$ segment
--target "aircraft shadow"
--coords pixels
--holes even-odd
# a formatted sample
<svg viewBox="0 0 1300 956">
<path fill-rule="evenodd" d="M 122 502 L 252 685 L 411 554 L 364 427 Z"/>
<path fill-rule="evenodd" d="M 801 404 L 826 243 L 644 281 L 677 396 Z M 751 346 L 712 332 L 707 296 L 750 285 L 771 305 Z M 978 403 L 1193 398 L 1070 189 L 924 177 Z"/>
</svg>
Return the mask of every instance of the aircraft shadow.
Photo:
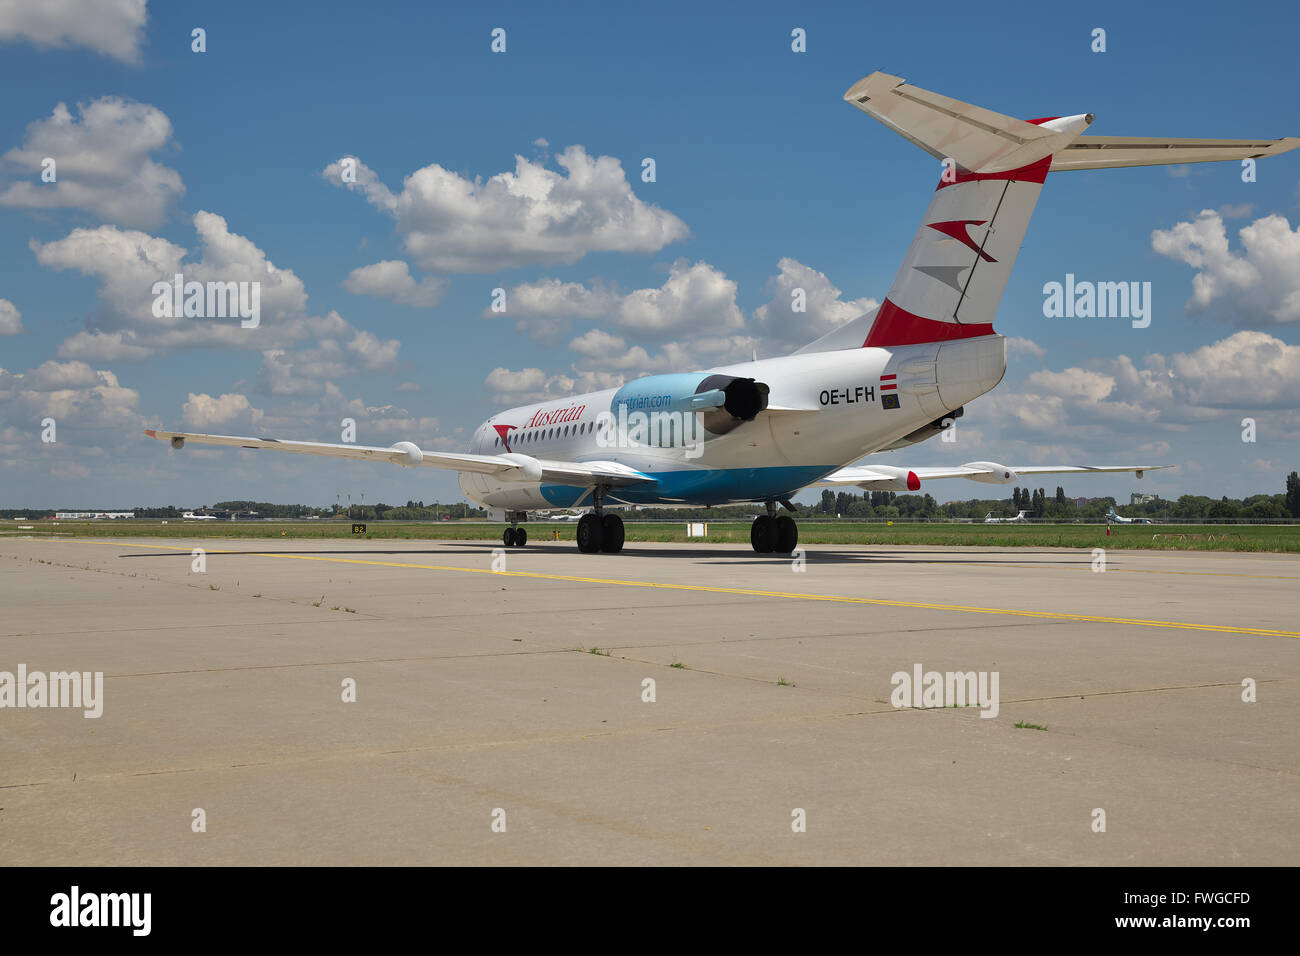
<svg viewBox="0 0 1300 956">
<path fill-rule="evenodd" d="M 1004 563 L 1010 565 L 1072 566 L 1090 564 L 1090 553 L 1071 550 L 1014 553 L 1003 551 L 984 553 L 879 549 L 856 551 L 819 551 L 816 545 L 804 548 L 807 563 L 817 565 L 889 564 L 910 565 Z M 208 552 L 211 557 L 265 556 L 271 554 L 302 556 L 346 556 L 364 559 L 368 556 L 415 556 L 490 555 L 494 549 L 503 549 L 509 554 L 576 554 L 574 542 L 529 542 L 524 549 L 506 548 L 499 542 L 485 541 L 481 543 L 459 542 L 455 545 L 432 549 L 316 549 L 300 550 L 272 549 Z M 759 555 L 747 552 L 685 545 L 676 549 L 651 549 L 625 546 L 620 555 L 668 560 L 684 560 L 724 566 L 789 564 L 794 558 L 789 555 Z M 120 555 L 124 558 L 171 558 L 189 560 L 193 557 L 188 551 L 169 552 L 138 552 Z M 590 555 L 594 559 L 618 560 L 616 555 Z"/>
</svg>

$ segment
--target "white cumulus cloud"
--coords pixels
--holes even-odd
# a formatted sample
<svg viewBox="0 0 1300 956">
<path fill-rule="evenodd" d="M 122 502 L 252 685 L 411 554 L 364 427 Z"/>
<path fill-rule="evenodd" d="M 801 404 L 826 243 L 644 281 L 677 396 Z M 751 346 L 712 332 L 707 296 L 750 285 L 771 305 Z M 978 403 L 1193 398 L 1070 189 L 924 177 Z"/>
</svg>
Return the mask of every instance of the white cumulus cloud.
<svg viewBox="0 0 1300 956">
<path fill-rule="evenodd" d="M 51 359 L 35 369 L 13 374 L 0 368 L 0 426 L 12 426 L 29 439 L 27 447 L 29 455 L 41 451 L 40 430 L 34 426 L 48 416 L 55 419 L 59 442 L 79 444 L 97 439 L 119 443 L 124 429 L 141 423 L 138 408 L 139 395 L 135 390 L 122 387 L 114 373 L 107 370 L 98 370 L 81 361 L 58 362 Z"/>
<path fill-rule="evenodd" d="M 185 262 L 189 251 L 166 240 L 138 230 L 123 230 L 111 225 L 76 229 L 61 240 L 30 243 L 39 263 L 51 269 L 72 269 L 100 280 L 99 297 L 106 307 L 89 332 L 120 333 L 116 339 L 99 343 L 102 347 L 163 349 L 209 346 L 255 349 L 291 344 L 329 324 L 327 320 L 309 318 L 305 312 L 307 296 L 302 281 L 290 270 L 276 267 L 250 239 L 231 232 L 225 218 L 203 210 L 194 216 L 194 226 L 202 246 L 202 258 Z M 155 282 L 173 283 L 175 274 L 182 274 L 186 282 L 259 282 L 261 323 L 257 328 L 241 328 L 239 317 L 226 319 L 154 315 Z M 68 350 L 89 348 L 94 341 L 81 339 L 68 343 Z M 339 320 L 341 333 L 347 326 Z"/>
<path fill-rule="evenodd" d="M 138 361 L 146 359 L 155 354 L 153 349 L 131 343 L 125 340 L 127 334 L 122 331 L 108 332 L 94 330 L 80 332 L 65 340 L 58 347 L 57 353 L 60 358 L 90 361 Z"/>
<path fill-rule="evenodd" d="M 513 287 L 506 293 L 506 315 L 518 318 L 521 329 L 535 332 L 538 323 L 562 322 L 571 318 L 588 319 L 602 318 L 626 332 L 647 339 L 655 339 L 681 331 L 710 335 L 725 334 L 744 328 L 745 316 L 736 303 L 737 284 L 718 269 L 703 261 L 692 263 L 684 258 L 671 263 L 668 277 L 661 286 L 634 290 L 624 295 L 600 283 L 590 287 L 577 283 L 546 279 Z M 543 324 L 539 327 L 549 332 L 554 327 Z M 489 316 L 496 315 L 488 307 L 483 314 Z"/>
<path fill-rule="evenodd" d="M 485 379 L 485 383 L 494 400 L 503 403 L 523 403 L 565 396 L 573 393 L 578 383 L 575 378 L 561 374 L 549 376 L 539 368 L 533 367 L 516 370 L 498 367 L 492 370 Z"/>
<path fill-rule="evenodd" d="M 1006 338 L 1006 346 L 1008 357 L 1017 358 L 1024 356 L 1030 356 L 1041 359 L 1045 356 L 1046 350 L 1031 339 L 1024 337 L 1012 336 Z"/>
<path fill-rule="evenodd" d="M 147 15 L 147 0 L 0 0 L 0 41 L 24 40 L 40 48 L 86 47 L 127 63 L 138 63 Z"/>
<path fill-rule="evenodd" d="M 446 288 L 446 281 L 429 275 L 417 282 L 410 273 L 407 263 L 400 260 L 385 260 L 353 270 L 342 284 L 349 292 L 383 298 L 414 307 L 432 307 L 438 303 Z"/>
<path fill-rule="evenodd" d="M 103 220 L 127 226 L 155 227 L 165 221 L 169 209 L 186 191 L 178 172 L 152 159 L 151 154 L 171 143 L 173 128 L 168 116 L 154 106 L 108 96 L 77 106 L 79 116 L 75 118 L 64 103 L 58 103 L 50 117 L 29 124 L 23 144 L 3 154 L 6 174 L 19 169 L 25 178 L 9 182 L 0 194 L 0 205 L 33 210 L 72 208 L 86 211 Z M 46 160 L 53 160 L 54 183 L 42 181 Z"/>
<path fill-rule="evenodd" d="M 1284 215 L 1272 214 L 1256 220 L 1238 230 L 1241 251 L 1231 249 L 1223 217 L 1215 210 L 1203 210 L 1194 221 L 1178 223 L 1168 230 L 1155 230 L 1152 234 L 1152 248 L 1158 253 L 1183 262 L 1197 270 L 1192 282 L 1193 294 L 1187 305 L 1189 310 L 1203 311 L 1219 303 L 1228 316 L 1238 320 L 1270 324 L 1280 324 L 1300 321 L 1300 230 L 1292 229 Z"/>
<path fill-rule="evenodd" d="M 9 300 L 0 298 L 0 336 L 14 335 L 23 331 L 20 310 Z"/>
<path fill-rule="evenodd" d="M 475 273 L 528 265 L 572 264 L 591 252 L 608 251 L 650 253 L 687 236 L 690 231 L 678 217 L 636 197 L 618 159 L 607 156 L 591 157 L 582 146 L 571 145 L 556 157 L 561 173 L 516 154 L 516 170 L 471 180 L 433 163 L 405 177 L 401 191 L 394 194 L 360 158 L 343 157 L 326 167 L 322 174 L 327 181 L 361 193 L 376 208 L 394 217 L 408 255 L 424 270 L 447 273 Z"/>
<path fill-rule="evenodd" d="M 766 341 L 776 345 L 802 346 L 878 306 L 879 302 L 875 298 L 843 299 L 843 293 L 824 274 L 789 257 L 784 257 L 778 261 L 778 274 L 769 279 L 765 289 L 773 298 L 755 310 L 754 318 Z M 798 299 L 804 311 L 794 311 Z"/>
<path fill-rule="evenodd" d="M 229 393 L 214 397 L 208 394 L 190 393 L 182 409 L 182 420 L 187 427 L 197 429 L 219 427 L 237 423 L 255 426 L 260 423 L 264 412 L 252 406 L 246 395 Z"/>
</svg>

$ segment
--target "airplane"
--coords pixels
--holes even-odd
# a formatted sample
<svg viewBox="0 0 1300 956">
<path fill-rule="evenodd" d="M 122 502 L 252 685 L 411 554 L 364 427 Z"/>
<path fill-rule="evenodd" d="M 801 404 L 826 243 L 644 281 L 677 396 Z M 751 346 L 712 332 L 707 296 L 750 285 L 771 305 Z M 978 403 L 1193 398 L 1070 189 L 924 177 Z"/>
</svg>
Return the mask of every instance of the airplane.
<svg viewBox="0 0 1300 956">
<path fill-rule="evenodd" d="M 1118 515 L 1111 506 L 1106 516 L 1108 522 L 1122 524 L 1152 524 L 1151 518 L 1137 517 L 1129 518 Z"/>
<path fill-rule="evenodd" d="M 624 527 L 616 505 L 716 505 L 753 502 L 766 508 L 751 524 L 751 544 L 755 552 L 789 554 L 799 542 L 797 524 L 776 505 L 795 511 L 791 498 L 803 488 L 849 486 L 870 490 L 918 491 L 924 481 L 958 477 L 985 484 L 1007 484 L 1034 475 L 1133 472 L 1139 478 L 1154 465 L 1009 466 L 987 460 L 934 468 L 852 464 L 873 453 L 910 446 L 940 433 L 974 400 L 999 384 L 1006 370 L 1005 340 L 992 322 L 1048 172 L 1260 158 L 1295 149 L 1300 138 L 1236 140 L 1142 138 L 1086 135 L 1093 113 L 1023 121 L 922 89 L 877 71 L 856 82 L 843 98 L 943 163 L 943 173 L 893 283 L 881 304 L 788 355 L 687 372 L 646 376 L 615 388 L 507 409 L 478 426 L 467 453 L 425 451 L 409 440 L 382 447 L 149 430 L 145 433 L 178 449 L 188 442 L 456 470 L 463 493 L 509 525 L 502 538 L 508 548 L 525 544 L 528 511 L 589 509 L 577 522 L 577 547 L 582 553 L 617 553 L 624 545 Z"/>
<path fill-rule="evenodd" d="M 984 523 L 988 524 L 1009 523 L 1023 523 L 1027 521 L 1028 511 L 1021 509 L 1015 517 L 999 517 L 995 516 L 994 512 L 989 512 L 984 519 Z"/>
<path fill-rule="evenodd" d="M 218 520 L 215 515 L 199 514 L 192 512 L 184 512 L 182 516 L 183 520 L 197 520 L 201 521 Z"/>
</svg>

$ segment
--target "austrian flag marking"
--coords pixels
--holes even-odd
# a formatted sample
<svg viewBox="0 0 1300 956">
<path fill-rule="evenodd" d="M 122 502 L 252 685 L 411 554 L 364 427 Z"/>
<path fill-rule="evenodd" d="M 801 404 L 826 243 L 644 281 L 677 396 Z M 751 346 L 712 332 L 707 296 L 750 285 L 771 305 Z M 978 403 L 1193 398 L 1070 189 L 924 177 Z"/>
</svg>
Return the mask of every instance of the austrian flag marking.
<svg viewBox="0 0 1300 956">
<path fill-rule="evenodd" d="M 900 401 L 897 389 L 897 374 L 885 374 L 880 377 L 881 405 L 882 409 L 893 410 L 900 408 Z"/>
</svg>

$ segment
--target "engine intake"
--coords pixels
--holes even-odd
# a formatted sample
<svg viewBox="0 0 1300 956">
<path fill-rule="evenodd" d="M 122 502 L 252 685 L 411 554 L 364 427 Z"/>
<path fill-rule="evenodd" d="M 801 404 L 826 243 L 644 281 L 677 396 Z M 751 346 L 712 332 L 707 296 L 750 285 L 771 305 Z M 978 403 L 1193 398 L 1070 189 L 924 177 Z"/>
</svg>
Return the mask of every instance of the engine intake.
<svg viewBox="0 0 1300 956">
<path fill-rule="evenodd" d="M 767 407 L 770 390 L 766 384 L 758 382 L 754 379 L 715 375 L 707 377 L 697 388 L 697 392 L 720 389 L 724 392 L 726 399 L 722 407 L 732 417 L 740 421 L 750 421 Z"/>
</svg>

